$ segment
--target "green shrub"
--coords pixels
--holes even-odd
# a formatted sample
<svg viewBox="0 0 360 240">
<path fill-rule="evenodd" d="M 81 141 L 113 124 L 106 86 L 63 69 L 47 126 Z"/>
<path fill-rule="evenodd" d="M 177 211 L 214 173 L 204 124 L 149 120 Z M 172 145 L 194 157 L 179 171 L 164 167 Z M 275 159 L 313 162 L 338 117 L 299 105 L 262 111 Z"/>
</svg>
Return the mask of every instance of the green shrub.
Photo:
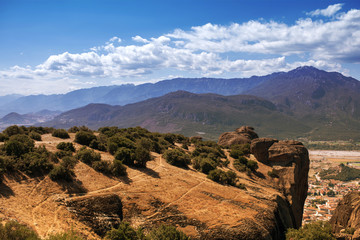
<svg viewBox="0 0 360 240">
<path fill-rule="evenodd" d="M 131 149 L 135 149 L 136 147 L 135 143 L 129 139 L 118 134 L 108 139 L 108 149 L 109 153 L 114 154 L 115 154 L 118 148 L 123 147 Z"/>
<path fill-rule="evenodd" d="M 151 160 L 151 156 L 149 151 L 146 149 L 140 146 L 136 148 L 134 155 L 134 165 L 138 167 L 142 167 L 144 168 L 146 167 L 146 163 Z"/>
<path fill-rule="evenodd" d="M 100 154 L 95 152 L 94 150 L 83 147 L 75 154 L 75 158 L 85 163 L 86 164 L 90 165 L 93 163 L 91 162 L 99 161 L 101 160 L 101 156 Z"/>
<path fill-rule="evenodd" d="M 242 172 L 248 171 L 250 173 L 256 171 L 258 168 L 258 163 L 255 161 L 246 159 L 244 156 L 242 156 L 237 159 L 234 160 L 233 165 L 236 170 Z"/>
<path fill-rule="evenodd" d="M 76 142 L 83 145 L 89 146 L 92 141 L 97 139 L 95 135 L 91 132 L 85 131 L 80 131 L 76 133 L 75 138 L 75 142 Z"/>
<path fill-rule="evenodd" d="M 47 156 L 36 152 L 25 153 L 21 158 L 19 158 L 16 163 L 16 168 L 19 170 L 31 175 L 38 174 L 44 174 L 50 171 L 53 167 L 53 165 L 49 160 Z"/>
<path fill-rule="evenodd" d="M 203 157 L 197 156 L 199 157 L 195 157 L 192 161 L 192 164 L 195 169 L 204 173 L 207 174 L 212 170 L 213 170 L 217 167 L 217 163 L 209 158 L 205 157 Z"/>
<path fill-rule="evenodd" d="M 2 174 L 6 172 L 14 170 L 16 167 L 15 168 L 16 160 L 11 156 L 0 156 L 0 174 Z"/>
<path fill-rule="evenodd" d="M 316 221 L 318 222 L 313 222 L 305 225 L 300 228 L 301 229 L 295 229 L 289 228 L 286 233 L 286 239 L 289 240 L 304 240 L 302 239 L 311 240 L 333 240 L 337 239 L 333 236 L 331 226 L 328 222 Z"/>
<path fill-rule="evenodd" d="M 118 228 L 113 228 L 105 234 L 105 239 L 110 240 L 139 240 L 137 232 L 128 222 L 121 222 Z"/>
<path fill-rule="evenodd" d="M 5 142 L 4 147 L 4 149 L 7 155 L 19 157 L 26 153 L 27 153 L 33 150 L 34 146 L 34 142 L 29 136 L 22 134 L 20 135 L 15 135 L 11 136 L 9 140 Z"/>
<path fill-rule="evenodd" d="M 235 155 L 231 157 L 236 158 L 240 157 L 238 156 L 246 155 L 250 154 L 250 144 L 246 143 L 248 144 L 236 144 L 231 146 L 230 156 L 231 154 Z"/>
<path fill-rule="evenodd" d="M 62 158 L 61 165 L 66 168 L 69 169 L 73 169 L 76 165 L 78 161 L 73 157 L 71 156 L 66 156 Z"/>
<path fill-rule="evenodd" d="M 174 144 L 177 138 L 175 134 L 170 133 L 166 133 L 164 136 L 164 140 L 165 140 L 172 145 Z"/>
<path fill-rule="evenodd" d="M 76 126 L 74 126 L 68 129 L 68 133 L 76 133 L 80 131 L 80 128 Z"/>
<path fill-rule="evenodd" d="M 118 149 L 115 155 L 115 159 L 122 161 L 123 164 L 130 166 L 134 165 L 135 151 L 133 149 L 129 149 L 124 147 L 122 147 Z"/>
<path fill-rule="evenodd" d="M 268 173 L 268 177 L 269 176 L 272 178 L 279 178 L 278 174 L 274 171 L 274 169 L 270 171 L 268 171 L 267 175 Z"/>
<path fill-rule="evenodd" d="M 73 171 L 71 169 L 67 168 L 62 165 L 57 165 L 50 171 L 49 175 L 50 179 L 54 181 L 63 180 L 68 181 L 72 181 L 74 175 L 75 175 Z"/>
<path fill-rule="evenodd" d="M 191 239 L 185 235 L 182 231 L 176 229 L 174 226 L 160 225 L 159 227 L 152 230 L 149 235 L 151 240 L 186 240 Z"/>
<path fill-rule="evenodd" d="M 105 144 L 101 143 L 98 139 L 94 139 L 90 142 L 89 147 L 95 149 L 102 151 L 106 151 L 106 148 Z"/>
<path fill-rule="evenodd" d="M 67 151 L 61 150 L 56 152 L 55 151 L 55 156 L 59 159 L 63 159 L 65 157 L 69 157 L 73 156 L 73 152 L 71 151 Z"/>
<path fill-rule="evenodd" d="M 46 128 L 39 126 L 41 127 L 37 127 L 31 126 L 29 128 L 28 126 L 28 131 L 31 132 L 35 132 L 41 135 L 48 133 L 54 132 L 52 131 L 55 129 L 44 127 Z"/>
<path fill-rule="evenodd" d="M 55 129 L 52 134 L 53 137 L 61 138 L 62 139 L 66 139 L 70 138 L 70 137 L 67 131 L 63 129 Z"/>
<path fill-rule="evenodd" d="M 259 164 L 255 161 L 253 160 L 248 160 L 247 165 L 247 166 L 250 170 L 254 172 L 255 171 L 259 168 L 258 165 Z"/>
<path fill-rule="evenodd" d="M 96 161 L 92 163 L 92 168 L 96 171 L 106 174 L 112 173 L 111 172 L 110 167 L 111 167 L 109 163 L 110 162 L 104 161 Z"/>
<path fill-rule="evenodd" d="M 61 142 L 55 147 L 60 150 L 67 151 L 75 152 L 75 148 L 72 142 Z"/>
<path fill-rule="evenodd" d="M 9 139 L 8 136 L 2 133 L 0 133 L 0 142 L 3 142 Z"/>
<path fill-rule="evenodd" d="M 39 236 L 37 235 L 35 231 L 24 225 L 22 225 L 15 221 L 10 221 L 5 224 L 6 225 L 0 224 L 0 239 L 3 240 L 41 240 Z"/>
<path fill-rule="evenodd" d="M 12 135 L 25 134 L 25 132 L 23 128 L 17 126 L 17 125 L 13 125 L 8 127 L 2 132 L 9 137 L 14 136 Z"/>
<path fill-rule="evenodd" d="M 191 160 L 189 155 L 184 152 L 183 150 L 179 149 L 175 148 L 177 149 L 170 149 L 165 151 L 163 155 L 163 156 L 169 164 L 181 167 L 187 167 L 188 164 L 190 164 Z"/>
<path fill-rule="evenodd" d="M 69 231 L 69 232 L 62 233 L 58 233 L 53 235 L 48 236 L 46 239 L 47 240 L 84 240 L 83 238 L 79 236 L 80 235 L 73 231 Z"/>
<path fill-rule="evenodd" d="M 111 174 L 118 177 L 122 176 L 126 176 L 127 175 L 126 168 L 122 163 L 121 161 L 114 159 L 112 165 L 111 163 L 110 170 Z"/>
<path fill-rule="evenodd" d="M 210 171 L 207 177 L 212 180 L 219 183 L 223 184 L 234 185 L 235 183 L 236 177 L 236 173 L 230 170 L 226 172 L 222 170 L 218 169 L 215 169 Z"/>
<path fill-rule="evenodd" d="M 42 139 L 40 134 L 36 132 L 30 132 L 29 135 L 30 138 L 36 141 L 41 141 Z"/>
</svg>

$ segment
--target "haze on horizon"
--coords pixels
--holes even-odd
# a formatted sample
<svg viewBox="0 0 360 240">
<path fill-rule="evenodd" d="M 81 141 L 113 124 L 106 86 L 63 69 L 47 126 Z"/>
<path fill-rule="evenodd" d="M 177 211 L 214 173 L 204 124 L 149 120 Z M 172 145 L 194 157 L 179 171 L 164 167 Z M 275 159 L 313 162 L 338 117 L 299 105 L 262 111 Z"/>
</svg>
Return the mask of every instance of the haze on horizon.
<svg viewBox="0 0 360 240">
<path fill-rule="evenodd" d="M 0 96 L 15 93 L 24 95 L 62 93 L 81 88 L 129 83 L 139 84 L 177 77 L 216 77 L 227 78 L 269 74 L 273 72 L 287 71 L 297 67 L 306 65 L 329 71 L 337 71 L 360 80 L 360 4 L 357 0 L 333 1 L 276 1 L 258 0 L 254 1 L 216 0 L 148 1 L 144 0 L 122 1 L 79 1 L 11 0 L 0 0 L 0 48 Z"/>
</svg>

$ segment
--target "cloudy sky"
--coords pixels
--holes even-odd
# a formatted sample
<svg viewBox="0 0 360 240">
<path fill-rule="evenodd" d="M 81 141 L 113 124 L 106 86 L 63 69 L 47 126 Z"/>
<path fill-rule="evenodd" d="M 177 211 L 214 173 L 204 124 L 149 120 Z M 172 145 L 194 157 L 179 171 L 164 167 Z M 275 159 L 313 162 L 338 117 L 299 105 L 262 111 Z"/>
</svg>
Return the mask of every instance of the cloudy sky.
<svg viewBox="0 0 360 240">
<path fill-rule="evenodd" d="M 115 84 L 152 82 L 177 77 L 217 77 L 228 78 L 267 74 L 278 71 L 287 71 L 299 66 L 308 65 L 330 71 L 336 71 L 360 79 L 360 0 L 344 0 L 340 2 L 333 0 L 273 0 L 86 0 L 0 0 L 0 95 L 18 93 L 23 95 L 62 93 L 76 89 Z"/>
</svg>

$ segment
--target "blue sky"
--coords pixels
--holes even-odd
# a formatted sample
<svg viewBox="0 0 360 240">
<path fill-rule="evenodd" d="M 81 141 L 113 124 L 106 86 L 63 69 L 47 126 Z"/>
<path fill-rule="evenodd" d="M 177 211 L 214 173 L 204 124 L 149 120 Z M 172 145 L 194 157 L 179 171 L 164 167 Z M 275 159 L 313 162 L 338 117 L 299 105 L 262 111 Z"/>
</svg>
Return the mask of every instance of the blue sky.
<svg viewBox="0 0 360 240">
<path fill-rule="evenodd" d="M 0 0 L 0 95 L 16 93 L 25 94 L 41 94 L 64 93 L 75 89 L 114 84 L 152 82 L 175 77 L 248 77 L 254 75 L 263 75 L 278 71 L 287 71 L 302 65 L 310 65 L 329 71 L 336 71 L 360 79 L 360 0 L 346 0 L 342 1 L 326 0 L 299 1 L 291 0 L 282 1 L 258 0 L 122 0 L 85 0 Z"/>
</svg>

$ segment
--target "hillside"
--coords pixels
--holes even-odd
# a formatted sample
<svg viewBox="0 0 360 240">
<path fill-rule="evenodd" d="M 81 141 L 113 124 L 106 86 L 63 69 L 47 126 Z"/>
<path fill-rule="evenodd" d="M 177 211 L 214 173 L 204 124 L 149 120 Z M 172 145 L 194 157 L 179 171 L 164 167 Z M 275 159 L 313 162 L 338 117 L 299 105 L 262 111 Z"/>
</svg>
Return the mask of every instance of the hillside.
<svg viewBox="0 0 360 240">
<path fill-rule="evenodd" d="M 282 239 L 287 228 L 300 226 L 304 202 L 307 189 L 307 173 L 309 169 L 308 151 L 298 142 L 279 142 L 273 139 L 265 148 L 261 143 L 270 139 L 258 139 L 251 147 L 252 154 L 246 158 L 257 163 L 258 169 L 242 172 L 237 171 L 234 162 L 237 160 L 229 156 L 229 150 L 225 150 L 225 155 L 217 160 L 220 164 L 217 170 L 235 172 L 236 183 L 220 184 L 211 180 L 203 173 L 195 169 L 193 164 L 181 168 L 169 164 L 164 154 L 151 152 L 152 160 L 147 162 L 145 167 L 126 166 L 126 175 L 117 177 L 94 170 L 94 165 L 79 160 L 73 168 L 74 174 L 72 181 L 53 180 L 47 175 L 30 175 L 22 171 L 14 172 L 10 174 L 5 173 L 2 178 L 0 204 L 7 208 L 1 208 L 0 217 L 5 221 L 12 219 L 31 227 L 42 237 L 55 233 L 72 229 L 80 233 L 87 239 L 99 239 L 106 229 L 117 224 L 121 220 L 130 222 L 133 227 L 142 227 L 146 231 L 162 223 L 175 226 L 194 239 Z M 160 135 L 153 134 L 139 128 L 118 131 L 114 128 L 104 128 L 98 137 L 105 136 L 121 136 L 129 139 L 153 139 Z M 60 139 L 47 134 L 42 134 L 42 141 L 37 141 L 34 146 L 44 146 L 53 153 L 59 151 L 54 147 L 61 142 L 74 142 L 75 133 L 70 133 L 70 139 Z M 196 141 L 186 149 L 180 150 L 192 157 L 199 151 L 220 151 L 213 143 Z M 101 161 L 112 162 L 114 158 L 109 152 L 95 151 L 101 155 Z M 268 175 L 269 171 L 277 172 L 278 178 L 272 178 Z M 181 149 L 180 144 L 168 145 L 170 149 Z M 74 143 L 78 153 L 83 151 L 78 143 Z M 60 165 L 64 164 L 65 158 L 58 160 Z M 178 142 L 181 136 L 172 135 Z M 230 161 L 228 165 L 223 165 L 226 159 Z M 261 155 L 268 151 L 268 158 Z M 167 140 L 171 135 L 164 136 Z"/>
<path fill-rule="evenodd" d="M 51 127 L 68 128 L 72 126 L 77 126 L 86 125 L 94 129 L 104 126 L 132 127 L 139 126 L 149 129 L 150 131 L 167 132 L 178 132 L 190 136 L 201 134 L 204 138 L 211 139 L 215 139 L 224 131 L 228 131 L 233 129 L 240 125 L 253 125 L 262 136 L 285 138 L 288 137 L 298 137 L 311 130 L 311 128 L 290 116 L 284 114 L 277 110 L 276 106 L 267 100 L 252 96 L 243 95 L 229 96 L 224 96 L 213 94 L 195 94 L 183 91 L 178 91 L 164 96 L 124 106 L 113 106 L 101 104 L 91 104 L 82 108 L 72 110 L 64 113 L 58 116 L 53 120 L 42 125 Z"/>
</svg>

